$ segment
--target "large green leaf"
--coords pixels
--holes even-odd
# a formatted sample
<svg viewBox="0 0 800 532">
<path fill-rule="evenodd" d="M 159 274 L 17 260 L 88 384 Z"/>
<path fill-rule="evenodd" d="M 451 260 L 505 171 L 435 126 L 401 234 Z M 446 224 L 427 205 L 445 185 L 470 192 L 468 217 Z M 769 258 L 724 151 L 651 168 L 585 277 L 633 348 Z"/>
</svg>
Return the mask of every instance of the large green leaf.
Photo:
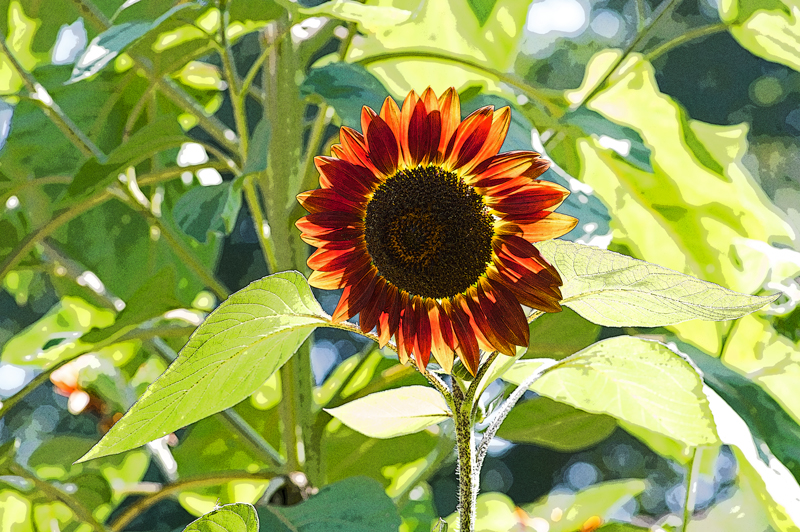
<svg viewBox="0 0 800 532">
<path fill-rule="evenodd" d="M 557 363 L 543 374 L 530 388 L 539 394 L 589 412 L 608 415 L 679 441 L 688 446 L 707 445 L 719 443 L 712 415 L 705 395 L 701 378 L 689 363 L 662 344 L 633 337 L 622 336 L 604 340 Z M 520 361 L 503 375 L 504 379 L 518 385 L 540 365 L 540 361 Z"/>
<path fill-rule="evenodd" d="M 731 447 L 737 460 L 739 468 L 737 478 L 737 483 L 748 501 L 748 507 L 740 509 L 746 513 L 758 512 L 764 514 L 774 529 L 780 532 L 800 532 L 800 485 L 783 464 L 776 459 L 766 445 L 754 440 L 744 420 L 718 395 L 712 390 L 707 390 L 707 397 L 716 423 L 719 429 L 720 440 Z"/>
<path fill-rule="evenodd" d="M 756 2 L 749 0 L 721 0 L 718 5 L 721 19 L 725 22 L 731 24 L 730 31 L 733 36 L 741 45 L 752 53 L 768 60 L 788 66 L 796 70 L 800 70 L 800 3 L 794 0 L 771 0 Z"/>
<path fill-rule="evenodd" d="M 432 388 L 424 386 L 408 386 L 374 393 L 326 411 L 349 427 L 373 438 L 389 438 L 421 431 L 428 427 L 439 423 L 451 417 L 447 404 L 439 392 Z"/>
<path fill-rule="evenodd" d="M 360 119 L 362 107 L 367 106 L 378 112 L 388 93 L 377 78 L 360 65 L 336 62 L 312 70 L 305 79 L 300 87 L 301 94 L 305 96 L 312 94 L 317 94 L 336 110 L 344 125 L 360 129 Z"/>
<path fill-rule="evenodd" d="M 457 64 L 459 58 L 478 63 L 495 70 L 504 71 L 513 66 L 528 10 L 528 3 L 515 0 L 497 0 L 487 18 L 473 11 L 468 0 L 399 0 L 389 5 L 378 0 L 370 0 L 363 7 L 354 2 L 335 0 L 319 6 L 334 16 L 357 22 L 365 35 L 364 40 L 351 46 L 347 57 L 347 61 L 360 60 L 366 57 L 395 52 L 431 52 L 453 57 L 457 61 L 451 61 L 417 57 L 395 58 L 372 63 L 368 67 L 395 96 L 404 97 L 411 88 L 419 92 L 430 86 L 439 94 L 451 86 L 459 89 L 471 85 L 486 85 L 500 91 L 498 80 L 483 71 Z M 335 6 L 346 6 L 350 11 L 345 15 L 334 13 Z"/>
<path fill-rule="evenodd" d="M 792 244 L 793 231 L 744 166 L 741 160 L 747 150 L 747 126 L 717 126 L 691 120 L 677 103 L 658 89 L 652 65 L 633 54 L 611 75 L 606 85 L 585 106 L 610 120 L 637 132 L 651 151 L 652 173 L 628 163 L 610 148 L 604 148 L 594 139 L 586 138 L 576 141 L 581 161 L 580 179 L 590 185 L 611 211 L 614 242 L 629 249 L 631 255 L 745 293 L 752 293 L 761 288 L 767 270 L 761 267 L 765 259 L 762 253 L 742 254 L 737 246 L 745 239 Z M 711 353 L 717 353 L 729 325 L 697 322 L 672 326 L 681 336 Z M 588 64 L 584 81 L 580 89 L 566 93 L 570 101 L 577 102 L 588 95 L 620 56 L 619 51 L 607 50 L 596 55 Z"/>
<path fill-rule="evenodd" d="M 116 453 L 137 447 L 205 417 L 235 405 L 247 397 L 286 362 L 315 328 L 329 323 L 329 319 L 314 298 L 306 281 L 298 272 L 283 272 L 255 281 L 223 302 L 194 333 L 175 361 L 147 390 L 139 400 L 81 461 Z"/>
<path fill-rule="evenodd" d="M 531 443 L 563 452 L 575 452 L 594 445 L 607 438 L 617 427 L 616 421 L 609 416 L 594 414 L 575 408 L 567 404 L 554 401 L 545 397 L 541 397 L 523 402 L 516 405 L 503 422 L 497 434 L 501 438 L 518 443 Z"/>
<path fill-rule="evenodd" d="M 237 503 L 222 506 L 192 522 L 184 530 L 184 532 L 259 532 L 259 520 L 255 509 L 251 504 Z"/>
<path fill-rule="evenodd" d="M 263 529 L 275 532 L 396 532 L 401 523 L 396 507 L 376 481 L 362 477 L 353 477 L 325 487 L 308 500 L 297 505 L 288 507 L 270 507 L 258 509 Z"/>
<path fill-rule="evenodd" d="M 564 283 L 561 289 L 563 297 L 562 303 L 592 322 L 606 326 L 665 326 L 693 319 L 714 320 L 728 320 L 737 318 L 762 308 L 778 296 L 763 297 L 741 294 L 712 283 L 659 266 L 606 250 L 559 240 L 551 240 L 536 244 L 543 256 L 558 269 Z"/>
</svg>

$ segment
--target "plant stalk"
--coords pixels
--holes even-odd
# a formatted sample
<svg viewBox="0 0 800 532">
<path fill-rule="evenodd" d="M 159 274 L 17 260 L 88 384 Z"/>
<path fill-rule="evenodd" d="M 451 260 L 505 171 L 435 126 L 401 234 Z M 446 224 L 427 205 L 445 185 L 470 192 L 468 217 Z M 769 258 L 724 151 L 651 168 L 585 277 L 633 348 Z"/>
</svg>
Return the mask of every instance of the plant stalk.
<svg viewBox="0 0 800 532">
<path fill-rule="evenodd" d="M 476 501 L 478 488 L 476 480 L 478 476 L 475 472 L 475 463 L 474 440 L 472 422 L 472 407 L 465 399 L 464 394 L 458 383 L 454 380 L 452 396 L 455 409 L 454 413 L 456 433 L 457 459 L 457 472 L 459 487 L 459 498 L 458 509 L 460 528 L 460 532 L 474 532 L 474 524 L 476 520 Z"/>
</svg>

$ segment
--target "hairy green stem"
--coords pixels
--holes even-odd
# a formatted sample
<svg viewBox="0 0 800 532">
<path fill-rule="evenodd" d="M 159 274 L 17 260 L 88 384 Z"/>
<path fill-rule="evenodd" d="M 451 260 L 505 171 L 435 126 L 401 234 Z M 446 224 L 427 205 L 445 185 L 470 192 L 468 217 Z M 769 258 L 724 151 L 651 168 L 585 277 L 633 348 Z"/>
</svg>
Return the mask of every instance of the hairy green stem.
<svg viewBox="0 0 800 532">
<path fill-rule="evenodd" d="M 464 394 L 456 380 L 454 378 L 452 394 L 454 409 L 454 416 L 456 435 L 457 461 L 457 472 L 459 487 L 458 517 L 460 525 L 460 532 L 474 532 L 474 526 L 476 519 L 476 502 L 478 487 L 476 482 L 474 438 L 472 422 L 472 405 L 466 402 Z"/>
</svg>

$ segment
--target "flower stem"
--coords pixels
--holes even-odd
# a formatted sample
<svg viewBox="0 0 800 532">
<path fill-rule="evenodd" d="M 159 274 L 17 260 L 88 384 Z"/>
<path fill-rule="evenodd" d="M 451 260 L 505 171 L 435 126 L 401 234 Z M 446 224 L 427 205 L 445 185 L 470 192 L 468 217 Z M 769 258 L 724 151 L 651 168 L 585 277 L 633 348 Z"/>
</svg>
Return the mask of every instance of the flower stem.
<svg viewBox="0 0 800 532">
<path fill-rule="evenodd" d="M 464 394 L 456 380 L 454 379 L 452 396 L 455 408 L 454 416 L 456 432 L 457 457 L 457 472 L 459 487 L 459 501 L 458 508 L 460 528 L 460 532 L 474 532 L 474 525 L 476 518 L 477 478 L 475 465 L 474 440 L 472 422 L 472 405 L 466 402 Z"/>
<path fill-rule="evenodd" d="M 652 62 L 659 57 L 675 48 L 687 43 L 693 40 L 705 37 L 728 30 L 729 26 L 724 23 L 718 23 L 712 25 L 704 26 L 687 32 L 671 40 L 664 43 L 654 50 L 645 56 L 645 60 Z"/>
</svg>

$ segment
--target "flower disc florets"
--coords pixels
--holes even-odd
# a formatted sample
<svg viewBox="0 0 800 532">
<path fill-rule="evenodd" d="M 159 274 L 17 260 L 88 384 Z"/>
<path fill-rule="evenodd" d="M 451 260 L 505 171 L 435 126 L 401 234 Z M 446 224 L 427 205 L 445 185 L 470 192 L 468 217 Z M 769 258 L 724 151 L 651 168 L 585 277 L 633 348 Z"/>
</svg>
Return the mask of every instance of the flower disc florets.
<svg viewBox="0 0 800 532">
<path fill-rule="evenodd" d="M 449 88 L 438 100 L 430 88 L 419 97 L 412 91 L 399 109 L 393 99 L 387 97 L 379 115 L 365 106 L 362 115 L 362 134 L 344 126 L 340 132 L 340 144 L 332 147 L 332 157 L 316 157 L 321 188 L 297 196 L 309 214 L 297 222 L 305 241 L 318 248 L 307 262 L 314 271 L 308 281 L 320 289 L 344 289 L 332 319 L 337 322 L 359 314 L 359 327 L 366 333 L 376 328 L 381 346 L 394 337 L 402 362 L 413 356 L 420 367 L 427 365 L 431 352 L 446 372 L 451 369 L 455 352 L 471 372 L 477 371 L 481 349 L 514 355 L 516 346 L 528 345 L 528 326 L 521 305 L 549 312 L 559 312 L 561 278 L 556 270 L 543 259 L 533 244 L 569 232 L 578 220 L 553 212 L 569 193 L 561 186 L 537 179 L 549 165 L 534 152 L 521 151 L 498 154 L 509 125 L 509 108 L 483 107 L 462 120 L 457 92 Z"/>
</svg>

